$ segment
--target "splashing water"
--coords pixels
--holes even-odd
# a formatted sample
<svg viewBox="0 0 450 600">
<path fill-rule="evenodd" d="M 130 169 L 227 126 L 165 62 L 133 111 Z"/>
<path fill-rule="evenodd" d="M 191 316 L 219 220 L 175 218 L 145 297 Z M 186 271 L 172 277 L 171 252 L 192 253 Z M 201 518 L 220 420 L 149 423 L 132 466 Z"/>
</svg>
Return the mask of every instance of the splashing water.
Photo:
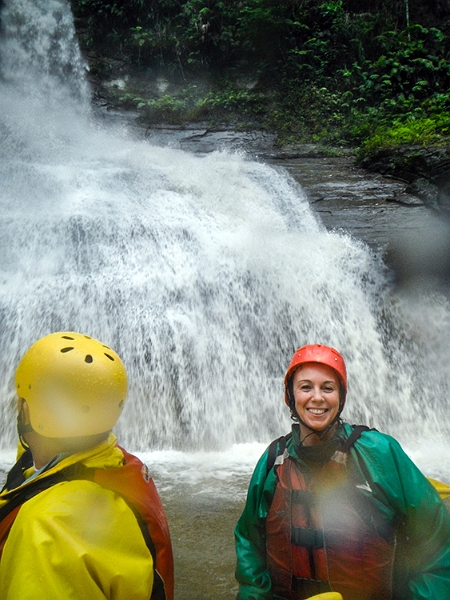
<svg viewBox="0 0 450 600">
<path fill-rule="evenodd" d="M 414 452 L 425 444 L 430 454 L 421 453 L 431 472 L 450 472 L 445 450 L 449 432 L 448 417 L 449 309 L 446 299 L 438 292 L 411 299 L 390 294 L 382 262 L 362 244 L 341 234 L 327 232 L 312 214 L 301 188 L 283 172 L 239 155 L 219 151 L 202 157 L 137 141 L 119 129 L 107 129 L 90 113 L 84 63 L 79 53 L 68 3 L 63 0 L 8 0 L 2 14 L 0 124 L 1 228 L 0 322 L 2 446 L 6 451 L 15 445 L 13 372 L 22 353 L 39 337 L 55 330 L 78 330 L 111 345 L 123 358 L 131 378 L 128 402 L 117 431 L 122 442 L 137 450 L 223 450 L 245 442 L 265 442 L 289 429 L 288 411 L 283 403 L 282 376 L 294 349 L 306 343 L 322 342 L 337 347 L 347 359 L 350 385 L 345 417 L 351 422 L 363 422 L 395 435 Z"/>
</svg>

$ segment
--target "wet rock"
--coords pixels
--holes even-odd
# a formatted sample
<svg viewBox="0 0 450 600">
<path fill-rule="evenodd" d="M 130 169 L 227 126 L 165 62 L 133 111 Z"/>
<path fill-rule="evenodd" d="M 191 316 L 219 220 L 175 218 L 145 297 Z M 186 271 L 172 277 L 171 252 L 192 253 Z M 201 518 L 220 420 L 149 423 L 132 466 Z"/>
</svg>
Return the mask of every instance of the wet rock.
<svg viewBox="0 0 450 600">
<path fill-rule="evenodd" d="M 200 124 L 194 124 L 183 128 L 163 126 L 159 127 L 154 126 L 145 128 L 145 136 L 148 141 L 156 145 L 167 145 L 192 152 L 207 153 L 219 150 L 226 150 L 236 152 L 243 152 L 257 156 L 271 153 L 275 147 L 276 135 L 263 131 L 237 131 L 229 129 L 225 126 L 213 128 Z"/>
<path fill-rule="evenodd" d="M 374 152 L 360 161 L 360 167 L 389 176 L 393 176 L 408 183 L 407 191 L 421 198 L 428 207 L 450 214 L 450 147 L 437 147 L 425 148 L 421 146 L 406 146 L 400 147 L 383 149 Z"/>
<path fill-rule="evenodd" d="M 439 208 L 439 189 L 437 185 L 428 180 L 423 177 L 419 177 L 410 185 L 404 189 L 408 192 L 416 195 L 423 200 L 430 208 Z"/>
<path fill-rule="evenodd" d="M 353 156 L 348 154 L 342 156 L 287 158 L 280 156 L 267 161 L 275 166 L 284 169 L 301 185 L 313 210 L 328 230 L 344 231 L 366 243 L 375 250 L 386 251 L 394 239 L 399 237 L 401 231 L 411 232 L 412 236 L 421 234 L 424 230 L 429 211 L 420 198 L 406 190 L 407 184 L 403 181 L 355 166 Z"/>
</svg>

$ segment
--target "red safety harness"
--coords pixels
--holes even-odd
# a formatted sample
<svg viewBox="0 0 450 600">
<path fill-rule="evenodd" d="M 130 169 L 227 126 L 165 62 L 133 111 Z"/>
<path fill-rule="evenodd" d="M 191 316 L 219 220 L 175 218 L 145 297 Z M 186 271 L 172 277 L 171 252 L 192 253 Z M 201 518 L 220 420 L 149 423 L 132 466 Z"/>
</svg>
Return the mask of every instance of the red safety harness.
<svg viewBox="0 0 450 600">
<path fill-rule="evenodd" d="M 390 600 L 392 593 L 392 573 L 395 543 L 394 524 L 386 524 L 375 507 L 372 499 L 361 492 L 348 478 L 345 465 L 332 459 L 304 475 L 296 462 L 285 451 L 275 462 L 277 482 L 273 499 L 266 521 L 266 547 L 268 566 L 275 594 L 290 600 L 300 600 L 322 592 L 335 591 L 352 600 Z M 339 461 L 365 428 L 361 427 L 346 441 L 337 456 Z"/>
<path fill-rule="evenodd" d="M 104 469 L 87 468 L 82 465 L 74 465 L 47 477 L 44 476 L 22 487 L 17 487 L 23 480 L 23 470 L 32 464 L 31 452 L 27 450 L 9 473 L 4 489 L 12 489 L 8 503 L 0 508 L 0 557 L 9 532 L 22 505 L 40 492 L 60 482 L 81 479 L 87 479 L 121 495 L 133 511 L 137 519 L 147 545 L 153 557 L 154 567 L 154 582 L 151 600 L 174 600 L 174 577 L 172 547 L 168 525 L 160 498 L 147 467 L 136 457 L 119 446 L 124 456 L 124 465 L 118 468 Z"/>
</svg>

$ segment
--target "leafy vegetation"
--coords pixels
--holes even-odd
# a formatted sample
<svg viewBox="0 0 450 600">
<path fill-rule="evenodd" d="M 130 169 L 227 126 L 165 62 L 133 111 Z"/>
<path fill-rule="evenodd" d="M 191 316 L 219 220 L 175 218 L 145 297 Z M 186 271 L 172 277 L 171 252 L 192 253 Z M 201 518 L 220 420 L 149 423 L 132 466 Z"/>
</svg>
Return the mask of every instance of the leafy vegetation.
<svg viewBox="0 0 450 600">
<path fill-rule="evenodd" d="M 449 144 L 450 88 L 450 0 L 440 0 L 431 7 L 418 0 L 198 0 L 71 0 L 85 50 L 100 57 L 93 72 L 103 80 L 129 77 L 123 85 L 108 87 L 109 101 L 138 110 L 146 121 L 222 120 L 277 130 L 282 143 L 316 141 L 328 144 L 357 144 L 364 153 L 379 145 L 411 144 Z"/>
</svg>

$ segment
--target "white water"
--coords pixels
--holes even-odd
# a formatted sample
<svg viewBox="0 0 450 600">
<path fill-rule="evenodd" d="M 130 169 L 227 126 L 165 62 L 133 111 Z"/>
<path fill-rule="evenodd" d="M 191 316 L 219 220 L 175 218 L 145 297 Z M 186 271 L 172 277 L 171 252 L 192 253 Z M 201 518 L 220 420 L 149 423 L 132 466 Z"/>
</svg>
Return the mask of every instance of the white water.
<svg viewBox="0 0 450 600">
<path fill-rule="evenodd" d="M 284 173 L 236 154 L 218 152 L 201 157 L 135 140 L 119 129 L 107 129 L 90 114 L 84 62 L 79 55 L 68 5 L 64 0 L 6 0 L 2 19 L 0 119 L 0 256 L 0 367 L 1 371 L 2 463 L 10 464 L 15 441 L 13 372 L 21 355 L 34 340 L 54 330 L 78 330 L 98 338 L 118 351 L 128 368 L 131 383 L 128 403 L 116 432 L 123 444 L 144 454 L 148 462 L 163 476 L 165 469 L 179 471 L 194 485 L 203 478 L 226 479 L 228 472 L 250 471 L 264 444 L 289 429 L 288 411 L 283 403 L 282 378 L 292 352 L 304 343 L 321 342 L 337 347 L 347 358 L 350 388 L 345 415 L 350 422 L 364 422 L 396 436 L 427 474 L 450 479 L 448 377 L 450 357 L 449 304 L 439 293 L 419 292 L 408 298 L 390 294 L 381 262 L 363 245 L 346 236 L 326 232 L 311 212 L 301 188 Z"/>
</svg>

